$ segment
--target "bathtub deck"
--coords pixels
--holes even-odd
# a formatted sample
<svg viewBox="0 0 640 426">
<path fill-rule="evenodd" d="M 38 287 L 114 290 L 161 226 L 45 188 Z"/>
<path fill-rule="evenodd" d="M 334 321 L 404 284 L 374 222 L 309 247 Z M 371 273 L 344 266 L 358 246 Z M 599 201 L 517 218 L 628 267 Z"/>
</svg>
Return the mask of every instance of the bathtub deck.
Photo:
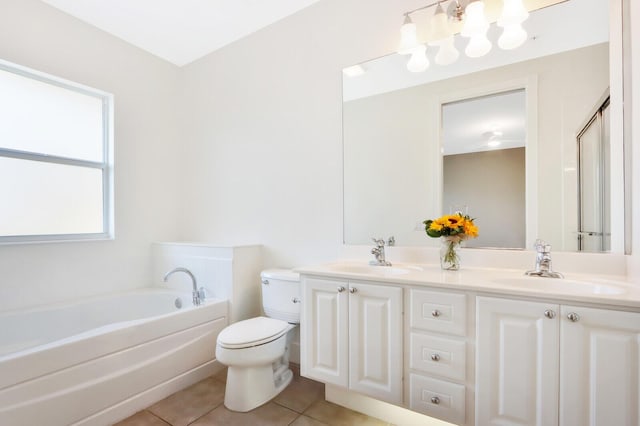
<svg viewBox="0 0 640 426">
<path fill-rule="evenodd" d="M 227 410 L 223 404 L 226 375 L 226 370 L 219 374 L 201 381 L 184 390 L 180 391 L 120 422 L 116 426 L 170 426 L 243 425 L 304 426 L 327 425 L 387 425 L 387 423 L 324 401 L 324 385 L 300 376 L 294 369 L 294 379 L 288 388 L 270 402 L 248 413 L 237 413 Z"/>
</svg>

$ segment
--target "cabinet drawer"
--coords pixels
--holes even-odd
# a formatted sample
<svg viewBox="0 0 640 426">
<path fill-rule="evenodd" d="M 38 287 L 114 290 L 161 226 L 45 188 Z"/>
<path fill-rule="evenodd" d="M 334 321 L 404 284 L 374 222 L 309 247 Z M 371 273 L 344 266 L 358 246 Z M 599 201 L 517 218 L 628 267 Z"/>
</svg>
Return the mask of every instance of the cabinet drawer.
<svg viewBox="0 0 640 426">
<path fill-rule="evenodd" d="M 415 333 L 410 333 L 410 368 L 456 380 L 464 381 L 466 374 L 466 345 L 464 341 L 460 341 L 453 339 L 443 338 Z"/>
<path fill-rule="evenodd" d="M 434 417 L 456 424 L 464 424 L 465 420 L 465 386 L 448 382 L 425 377 L 411 373 L 410 378 L 410 409 Z"/>
<path fill-rule="evenodd" d="M 448 333 L 463 336 L 466 334 L 466 295 L 460 294 L 410 289 L 410 327 L 418 329 L 443 333 Z"/>
</svg>

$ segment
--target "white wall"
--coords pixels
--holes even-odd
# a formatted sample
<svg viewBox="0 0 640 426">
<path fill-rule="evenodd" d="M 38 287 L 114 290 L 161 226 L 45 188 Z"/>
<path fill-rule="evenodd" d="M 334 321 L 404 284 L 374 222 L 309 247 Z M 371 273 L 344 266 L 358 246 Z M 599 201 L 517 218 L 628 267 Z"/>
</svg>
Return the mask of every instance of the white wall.
<svg viewBox="0 0 640 426">
<path fill-rule="evenodd" d="M 395 49 L 403 11 L 422 5 L 420 1 L 370 2 L 363 0 L 324 0 L 185 67 L 184 120 L 185 138 L 193 142 L 188 149 L 186 178 L 192 183 L 184 195 L 184 203 L 191 207 L 183 212 L 182 220 L 186 225 L 184 238 L 212 242 L 232 234 L 243 242 L 259 242 L 264 245 L 266 266 L 291 266 L 336 259 L 342 244 L 342 73 L 343 67 L 391 52 Z"/>
<path fill-rule="evenodd" d="M 179 69 L 36 0 L 0 0 L 0 58 L 41 71 L 113 93 L 115 97 L 115 193 L 116 239 L 112 241 L 13 245 L 0 246 L 0 310 L 85 296 L 142 286 L 148 283 L 151 269 L 150 242 L 174 239 L 177 233 L 176 200 L 180 162 L 175 103 Z"/>
</svg>

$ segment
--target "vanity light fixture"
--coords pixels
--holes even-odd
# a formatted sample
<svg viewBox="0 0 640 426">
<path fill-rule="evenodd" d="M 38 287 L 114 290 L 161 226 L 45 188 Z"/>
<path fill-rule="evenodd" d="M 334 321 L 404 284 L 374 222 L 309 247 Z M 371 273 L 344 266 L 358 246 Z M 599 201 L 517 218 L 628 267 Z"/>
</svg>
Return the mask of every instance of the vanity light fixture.
<svg viewBox="0 0 640 426">
<path fill-rule="evenodd" d="M 426 70 L 429 65 L 425 45 L 420 43 L 417 38 L 417 28 L 410 15 L 417 12 L 435 6 L 435 11 L 429 22 L 428 46 L 439 48 L 435 58 L 436 64 L 444 66 L 454 62 L 459 58 L 459 53 L 454 44 L 454 36 L 456 32 L 454 23 L 462 23 L 461 35 L 469 40 L 464 52 L 468 57 L 475 58 L 486 55 L 492 48 L 492 42 L 486 37 L 490 24 L 485 15 L 485 4 L 483 0 L 450 0 L 446 12 L 442 5 L 448 0 L 441 0 L 422 7 L 406 12 L 401 30 L 401 39 L 398 53 L 411 56 L 407 64 L 408 71 L 417 72 Z M 528 17 L 528 13 L 521 0 L 503 0 L 502 12 L 496 24 L 504 29 L 498 41 L 498 47 L 507 50 L 517 48 L 527 40 L 527 32 L 522 28 L 522 24 Z"/>
</svg>

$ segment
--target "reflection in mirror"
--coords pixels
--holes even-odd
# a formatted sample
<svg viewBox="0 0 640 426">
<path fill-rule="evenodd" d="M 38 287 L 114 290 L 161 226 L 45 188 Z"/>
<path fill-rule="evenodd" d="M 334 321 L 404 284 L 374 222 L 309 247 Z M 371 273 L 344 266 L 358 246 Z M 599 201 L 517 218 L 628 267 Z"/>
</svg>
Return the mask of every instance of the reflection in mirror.
<svg viewBox="0 0 640 426">
<path fill-rule="evenodd" d="M 443 188 L 443 206 L 446 213 L 460 211 L 465 214 L 472 212 L 475 222 L 483 230 L 478 238 L 466 241 L 466 247 L 524 248 L 526 244 L 525 219 L 525 190 L 526 94 L 523 89 L 444 104 L 442 108 Z"/>
<path fill-rule="evenodd" d="M 425 237 L 422 220 L 449 213 L 452 206 L 467 205 L 469 215 L 477 218 L 481 236 L 472 243 L 487 247 L 528 248 L 537 237 L 553 244 L 554 251 L 577 251 L 579 234 L 578 135 L 609 89 L 608 2 L 600 0 L 571 0 L 531 12 L 525 26 L 530 38 L 518 50 L 506 51 L 495 48 L 484 57 L 471 59 L 461 54 L 456 63 L 444 66 L 433 64 L 424 72 L 414 73 L 407 71 L 406 56 L 395 54 L 360 64 L 364 73 L 354 77 L 343 75 L 344 198 L 344 240 L 346 244 L 368 244 L 373 235 L 394 235 L 400 246 L 436 245 L 435 241 Z M 493 191 L 510 191 L 514 207 L 516 202 L 515 181 L 521 189 L 517 197 L 525 218 L 522 226 L 522 212 L 505 215 L 491 203 L 479 204 L 479 199 L 452 199 L 453 192 L 448 189 L 450 162 L 447 158 L 465 154 L 443 154 L 442 142 L 446 151 L 447 109 L 473 99 L 524 89 L 526 124 L 523 146 L 502 150 L 525 157 L 524 176 L 505 178 L 514 181 L 514 188 Z M 610 202 L 611 252 L 624 252 L 622 137 L 610 139 L 609 175 L 607 186 Z M 506 159 L 491 159 L 491 165 L 475 171 L 466 166 L 457 175 L 471 193 L 481 194 L 486 188 L 478 181 Z M 621 135 L 621 97 L 611 91 L 611 134 Z M 479 142 L 486 141 L 493 129 L 490 120 L 474 133 Z M 471 119 L 455 118 L 454 128 L 463 129 Z M 495 43 L 500 34 L 492 24 L 488 36 Z M 457 35 L 454 43 L 460 52 L 464 50 L 465 41 Z M 503 226 L 498 229 L 489 223 L 494 219 Z M 513 223 L 506 223 L 507 217 L 520 217 Z M 428 46 L 427 56 L 436 52 Z"/>
</svg>

